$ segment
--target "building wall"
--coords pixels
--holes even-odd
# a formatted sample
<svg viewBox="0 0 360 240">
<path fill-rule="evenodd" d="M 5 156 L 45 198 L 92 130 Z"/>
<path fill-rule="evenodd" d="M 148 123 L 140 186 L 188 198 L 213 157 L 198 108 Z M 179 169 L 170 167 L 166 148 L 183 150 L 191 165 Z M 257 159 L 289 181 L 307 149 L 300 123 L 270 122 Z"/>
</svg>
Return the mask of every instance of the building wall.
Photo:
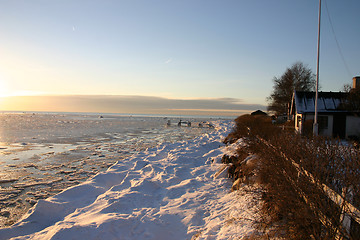
<svg viewBox="0 0 360 240">
<path fill-rule="evenodd" d="M 331 137 L 333 134 L 333 127 L 334 119 L 333 115 L 329 115 L 319 114 L 318 117 L 319 117 L 318 121 L 319 125 L 319 135 L 324 136 Z M 350 115 L 346 117 L 346 130 L 345 137 L 347 138 L 350 136 L 356 136 L 360 137 L 360 117 Z M 304 125 L 305 121 L 312 120 L 314 119 L 314 114 L 296 114 L 295 119 L 295 130 L 299 132 L 299 133 L 303 133 L 304 129 Z M 321 117 L 327 117 L 327 126 L 326 126 L 322 128 L 320 126 Z"/>
<path fill-rule="evenodd" d="M 334 116 L 330 115 L 319 114 L 318 117 L 319 131 L 319 135 L 324 136 L 331 137 L 333 132 L 333 117 Z M 295 119 L 295 130 L 300 133 L 303 133 L 304 131 L 305 122 L 309 120 L 314 120 L 314 114 L 296 114 Z M 326 125 L 323 125 L 324 122 L 320 123 L 320 121 L 324 121 L 326 118 Z M 319 119 L 322 118 L 324 119 Z"/>
<path fill-rule="evenodd" d="M 295 130 L 299 133 L 303 134 L 305 129 L 304 130 L 306 123 L 305 125 L 305 121 L 311 119 L 309 120 L 313 119 L 313 115 L 312 117 L 308 115 L 304 114 L 296 114 L 295 119 Z"/>
<path fill-rule="evenodd" d="M 325 115 L 319 114 L 319 120 L 318 118 L 319 126 L 319 135 L 324 136 L 331 137 L 333 133 L 333 115 Z M 319 125 L 321 125 L 320 121 L 321 121 L 320 117 L 324 117 L 327 118 L 327 126 L 324 126 L 323 128 Z"/>
<path fill-rule="evenodd" d="M 346 123 L 346 137 L 352 136 L 356 136 L 360 137 L 360 117 L 352 116 L 347 116 Z"/>
<path fill-rule="evenodd" d="M 333 115 L 319 114 L 318 115 L 318 123 L 319 135 L 329 137 L 331 137 L 333 133 Z M 314 114 L 309 114 L 306 116 L 306 120 L 314 120 Z M 326 124 L 324 124 L 325 118 L 326 120 Z"/>
<path fill-rule="evenodd" d="M 302 114 L 296 114 L 294 121 L 295 121 L 295 130 L 300 133 L 302 133 L 302 120 L 301 122 L 302 118 Z"/>
</svg>

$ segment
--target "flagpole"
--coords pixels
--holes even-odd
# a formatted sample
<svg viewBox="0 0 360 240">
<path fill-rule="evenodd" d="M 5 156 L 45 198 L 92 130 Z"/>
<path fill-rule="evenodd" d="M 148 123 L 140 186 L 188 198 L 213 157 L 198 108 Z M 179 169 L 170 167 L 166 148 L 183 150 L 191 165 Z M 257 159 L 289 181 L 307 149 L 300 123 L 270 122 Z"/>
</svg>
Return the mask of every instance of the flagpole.
<svg viewBox="0 0 360 240">
<path fill-rule="evenodd" d="M 318 98 L 319 80 L 319 68 L 320 50 L 320 35 L 321 17 L 321 0 L 319 0 L 319 7 L 318 26 L 318 33 L 317 52 L 317 60 L 316 79 L 316 85 L 315 104 L 315 111 L 314 120 L 313 131 L 313 135 L 316 136 L 318 135 Z"/>
</svg>

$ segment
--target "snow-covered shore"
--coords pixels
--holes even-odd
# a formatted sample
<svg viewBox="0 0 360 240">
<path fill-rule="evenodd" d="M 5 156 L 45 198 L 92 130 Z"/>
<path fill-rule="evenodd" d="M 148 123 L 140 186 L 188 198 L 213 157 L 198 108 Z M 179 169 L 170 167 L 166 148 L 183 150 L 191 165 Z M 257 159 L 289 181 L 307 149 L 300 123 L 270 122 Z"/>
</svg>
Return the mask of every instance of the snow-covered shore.
<svg viewBox="0 0 360 240">
<path fill-rule="evenodd" d="M 209 134 L 205 134 L 192 140 L 170 144 L 164 144 L 141 153 L 117 163 L 104 172 L 79 185 L 68 189 L 57 195 L 44 200 L 40 200 L 22 220 L 11 227 L 0 229 L 0 239 L 162 239 L 236 239 L 247 236 L 256 231 L 252 225 L 257 215 L 256 197 L 253 193 L 237 191 L 230 193 L 231 181 L 226 178 L 226 171 L 218 171 L 224 168 L 220 161 L 225 151 L 230 151 L 221 142 L 231 129 L 231 122 L 215 121 L 216 130 Z"/>
</svg>

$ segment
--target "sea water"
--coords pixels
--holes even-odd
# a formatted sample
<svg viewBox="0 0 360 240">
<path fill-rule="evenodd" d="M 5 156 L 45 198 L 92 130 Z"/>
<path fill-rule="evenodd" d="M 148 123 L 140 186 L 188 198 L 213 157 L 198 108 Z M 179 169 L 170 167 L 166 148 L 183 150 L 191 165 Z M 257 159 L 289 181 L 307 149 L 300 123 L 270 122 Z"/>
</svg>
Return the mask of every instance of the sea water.
<svg viewBox="0 0 360 240">
<path fill-rule="evenodd" d="M 79 184 L 124 158 L 128 158 L 137 153 L 164 143 L 186 140 L 207 132 L 212 131 L 210 119 L 194 118 L 157 117 L 135 116 L 125 116 L 105 114 L 82 114 L 38 113 L 1 113 L 0 118 L 0 227 L 9 226 L 15 222 L 33 205 L 40 199 L 45 199 L 71 186 Z M 191 121 L 191 126 L 181 127 L 177 126 L 180 120 Z M 209 124 L 198 124 L 204 121 Z"/>
</svg>

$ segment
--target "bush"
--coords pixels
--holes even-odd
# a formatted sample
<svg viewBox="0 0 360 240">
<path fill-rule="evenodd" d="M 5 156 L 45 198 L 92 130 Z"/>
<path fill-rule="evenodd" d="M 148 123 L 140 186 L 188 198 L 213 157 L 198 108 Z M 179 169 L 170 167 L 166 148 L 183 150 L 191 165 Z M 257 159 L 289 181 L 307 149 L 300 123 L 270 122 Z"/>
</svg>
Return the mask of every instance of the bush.
<svg viewBox="0 0 360 240">
<path fill-rule="evenodd" d="M 343 228 L 339 218 L 344 206 L 338 206 L 329 199 L 323 189 L 322 184 L 325 184 L 340 194 L 346 189 L 352 189 L 353 197 L 349 195 L 345 196 L 349 201 L 353 200 L 355 206 L 360 207 L 360 154 L 358 150 L 343 145 L 337 140 L 318 137 L 303 137 L 291 131 L 281 131 L 285 128 L 271 124 L 271 119 L 263 117 L 244 115 L 235 120 L 236 125 L 233 132 L 228 137 L 228 142 L 233 142 L 240 138 L 246 139 L 247 147 L 239 150 L 238 159 L 232 159 L 230 169 L 234 172 L 228 174 L 235 180 L 245 174 L 249 174 L 241 163 L 250 152 L 256 154 L 261 162 L 259 172 L 261 181 L 265 190 L 263 196 L 265 203 L 263 207 L 264 218 L 259 226 L 274 236 L 290 239 L 333 239 L 338 235 L 352 239 L 359 239 L 359 229 L 355 223 L 349 235 Z M 307 176 L 298 172 L 292 161 L 313 175 L 315 182 Z"/>
<path fill-rule="evenodd" d="M 272 124 L 272 117 L 255 115 L 256 116 L 248 115 L 243 115 L 235 119 L 235 126 L 233 131 L 225 138 L 224 143 L 234 143 L 239 139 L 245 137 L 250 137 L 254 136 L 259 135 L 264 138 L 267 139 L 271 136 L 276 134 L 280 132 L 279 128 Z"/>
</svg>

